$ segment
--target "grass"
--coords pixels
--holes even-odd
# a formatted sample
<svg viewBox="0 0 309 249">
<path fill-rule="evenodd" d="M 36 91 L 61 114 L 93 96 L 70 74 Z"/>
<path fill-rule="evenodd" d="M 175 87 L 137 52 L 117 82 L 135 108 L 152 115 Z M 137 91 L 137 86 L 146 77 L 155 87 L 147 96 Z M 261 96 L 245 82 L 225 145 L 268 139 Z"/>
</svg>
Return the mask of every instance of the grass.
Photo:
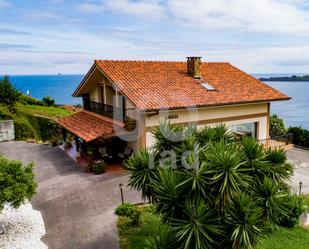
<svg viewBox="0 0 309 249">
<path fill-rule="evenodd" d="M 35 116 L 39 116 L 47 118 L 54 119 L 60 117 L 69 115 L 73 113 L 73 112 L 64 108 L 60 107 L 52 107 L 33 105 L 24 105 L 19 103 L 15 106 L 16 112 L 17 113 L 13 114 L 9 113 L 7 107 L 3 106 L 0 106 L 0 114 L 10 116 L 14 118 L 14 116 L 22 116 L 23 114 L 27 114 Z"/>
<path fill-rule="evenodd" d="M 144 243 L 145 239 L 150 237 L 152 235 L 158 233 L 158 229 L 161 224 L 160 220 L 157 216 L 153 214 L 151 207 L 147 208 L 141 208 L 142 213 L 141 220 L 141 225 L 137 227 L 132 227 L 131 224 L 130 219 L 125 217 L 119 217 L 117 223 L 120 240 L 120 245 L 121 249 L 128 249 L 143 248 Z M 268 235 L 268 237 L 262 240 L 262 244 L 258 245 L 257 249 L 309 249 L 309 229 L 300 228 L 300 227 L 289 229 L 290 228 L 279 227 L 279 229 L 272 233 Z M 305 199 L 306 205 L 309 205 L 309 195 Z"/>
<path fill-rule="evenodd" d="M 73 112 L 64 108 L 60 107 L 52 107 L 33 105 L 27 105 L 17 104 L 16 107 L 17 113 L 26 113 L 31 115 L 44 117 L 53 119 L 56 118 L 69 115 L 73 113 Z"/>
<path fill-rule="evenodd" d="M 257 249 L 308 249 L 309 247 L 309 230 L 307 229 L 302 228 L 298 227 L 292 229 L 281 227 L 279 229 L 268 236 L 268 238 L 262 240 L 262 244 L 257 247 Z"/>
<path fill-rule="evenodd" d="M 148 238 L 157 233 L 159 228 L 161 224 L 159 217 L 153 214 L 151 205 L 148 207 L 143 207 L 139 208 L 142 213 L 141 218 L 141 222 L 140 226 L 136 227 L 132 227 L 130 218 L 124 217 L 119 216 L 117 223 L 118 230 L 120 241 L 120 245 L 121 249 L 128 249 L 143 248 L 144 242 L 146 238 Z"/>
<path fill-rule="evenodd" d="M 59 107 L 53 107 L 34 105 L 25 105 L 18 102 L 15 106 L 15 112 L 11 114 L 6 106 L 0 105 L 0 120 L 3 119 L 5 120 L 10 119 L 14 120 L 15 132 L 15 140 L 25 140 L 48 141 L 53 141 L 59 138 L 61 134 L 54 120 L 57 118 L 69 115 L 75 112 Z"/>
</svg>

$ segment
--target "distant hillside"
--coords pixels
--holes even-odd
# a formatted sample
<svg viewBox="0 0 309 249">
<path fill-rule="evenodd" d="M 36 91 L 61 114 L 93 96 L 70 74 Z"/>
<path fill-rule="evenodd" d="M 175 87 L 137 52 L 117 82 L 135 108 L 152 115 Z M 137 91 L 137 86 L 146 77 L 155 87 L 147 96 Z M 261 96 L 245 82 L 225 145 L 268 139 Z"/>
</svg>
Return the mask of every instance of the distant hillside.
<svg viewBox="0 0 309 249">
<path fill-rule="evenodd" d="M 259 80 L 264 81 L 295 81 L 293 82 L 302 81 L 309 81 L 309 75 L 300 76 L 296 76 L 294 75 L 292 76 L 275 77 L 271 77 L 267 78 L 265 77 L 259 78 Z"/>
</svg>

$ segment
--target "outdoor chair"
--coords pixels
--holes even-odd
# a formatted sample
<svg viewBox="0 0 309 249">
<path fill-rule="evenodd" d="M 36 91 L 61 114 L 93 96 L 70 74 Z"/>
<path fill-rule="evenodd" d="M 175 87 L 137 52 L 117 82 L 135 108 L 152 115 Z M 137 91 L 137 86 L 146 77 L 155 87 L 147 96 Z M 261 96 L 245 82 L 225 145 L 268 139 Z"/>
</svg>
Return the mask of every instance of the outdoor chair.
<svg viewBox="0 0 309 249">
<path fill-rule="evenodd" d="M 118 153 L 119 158 L 124 159 L 129 157 L 132 153 L 133 152 L 132 149 L 127 146 L 126 146 L 123 152 L 122 153 Z"/>
<path fill-rule="evenodd" d="M 99 150 L 100 155 L 104 158 L 104 157 L 108 157 L 109 156 L 107 152 L 107 148 L 105 147 L 100 147 Z"/>
</svg>

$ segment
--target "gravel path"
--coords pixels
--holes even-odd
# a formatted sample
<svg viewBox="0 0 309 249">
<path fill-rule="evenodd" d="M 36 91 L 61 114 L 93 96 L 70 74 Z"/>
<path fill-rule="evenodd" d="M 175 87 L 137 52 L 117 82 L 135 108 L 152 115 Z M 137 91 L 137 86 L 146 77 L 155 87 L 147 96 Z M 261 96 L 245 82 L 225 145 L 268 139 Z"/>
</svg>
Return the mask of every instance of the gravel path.
<svg viewBox="0 0 309 249">
<path fill-rule="evenodd" d="M 126 186 L 128 178 L 126 174 L 122 173 L 110 173 L 99 175 L 88 174 L 83 172 L 75 165 L 74 161 L 58 148 L 23 142 L 6 142 L 0 144 L 0 153 L 10 158 L 21 160 L 25 162 L 35 161 L 35 170 L 38 183 L 38 192 L 32 201 L 33 207 L 41 212 L 45 223 L 46 234 L 43 238 L 44 243 L 51 249 L 118 249 L 119 245 L 117 231 L 115 224 L 116 218 L 113 213 L 116 206 L 120 204 L 120 196 L 118 186 L 120 182 Z M 124 195 L 126 201 L 137 202 L 142 201 L 139 193 L 124 187 Z"/>
</svg>

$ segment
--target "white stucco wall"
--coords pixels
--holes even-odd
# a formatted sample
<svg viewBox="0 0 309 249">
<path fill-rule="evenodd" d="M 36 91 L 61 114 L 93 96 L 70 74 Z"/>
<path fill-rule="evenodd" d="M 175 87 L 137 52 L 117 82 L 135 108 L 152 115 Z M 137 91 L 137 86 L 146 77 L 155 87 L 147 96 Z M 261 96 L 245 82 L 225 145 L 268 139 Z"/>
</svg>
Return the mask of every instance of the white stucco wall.
<svg viewBox="0 0 309 249">
<path fill-rule="evenodd" d="M 229 126 L 237 124 L 252 123 L 258 123 L 258 139 L 266 139 L 268 136 L 268 103 L 263 103 L 261 104 L 239 105 L 231 106 L 217 107 L 198 109 L 190 111 L 186 110 L 177 110 L 166 112 L 161 112 L 160 114 L 149 117 L 145 117 L 145 126 L 148 128 L 146 132 L 146 146 L 147 148 L 151 147 L 154 143 L 154 139 L 149 128 L 154 126 L 158 126 L 160 122 L 167 120 L 167 116 L 172 114 L 173 115 L 177 114 L 178 118 L 173 119 L 169 119 L 170 124 L 177 124 L 196 123 L 198 128 L 208 125 L 213 126 L 217 124 L 223 123 Z"/>
</svg>

